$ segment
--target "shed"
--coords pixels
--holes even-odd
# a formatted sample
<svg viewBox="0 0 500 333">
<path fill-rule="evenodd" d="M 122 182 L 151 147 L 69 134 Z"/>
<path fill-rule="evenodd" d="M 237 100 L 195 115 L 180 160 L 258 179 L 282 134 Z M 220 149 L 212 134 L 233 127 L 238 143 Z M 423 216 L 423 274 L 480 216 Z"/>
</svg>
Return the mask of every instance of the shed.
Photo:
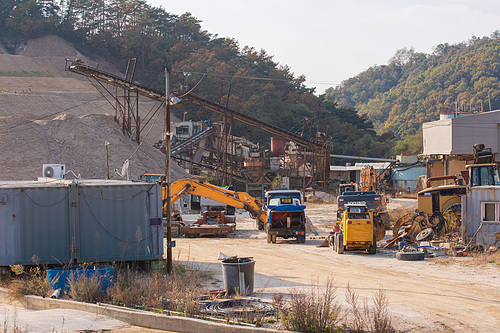
<svg viewBox="0 0 500 333">
<path fill-rule="evenodd" d="M 163 253 L 162 198 L 161 187 L 155 183 L 103 180 L 73 180 L 48 179 L 44 181 L 8 181 L 0 182 L 0 266 L 37 263 L 43 264 L 124 261 L 137 261 L 162 259 Z"/>
<path fill-rule="evenodd" d="M 470 188 L 466 195 L 462 197 L 462 233 L 463 239 L 467 242 L 473 238 L 475 243 L 488 246 L 497 244 L 500 244 L 500 187 L 496 186 L 479 186 Z"/>
</svg>

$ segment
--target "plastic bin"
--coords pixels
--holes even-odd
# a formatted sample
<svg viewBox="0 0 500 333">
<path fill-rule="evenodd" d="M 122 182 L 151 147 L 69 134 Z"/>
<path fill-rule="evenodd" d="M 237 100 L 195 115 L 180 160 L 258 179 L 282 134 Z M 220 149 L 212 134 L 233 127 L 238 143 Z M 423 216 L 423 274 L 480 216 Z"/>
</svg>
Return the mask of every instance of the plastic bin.
<svg viewBox="0 0 500 333">
<path fill-rule="evenodd" d="M 60 290 L 63 292 L 68 292 L 69 288 L 68 281 L 73 274 L 77 280 L 81 276 L 85 276 L 90 278 L 97 275 L 102 284 L 102 288 L 105 293 L 108 288 L 113 286 L 114 276 L 114 267 L 111 265 L 89 265 L 83 266 L 79 266 L 70 266 L 51 269 L 47 270 L 47 277 L 50 285 L 53 290 Z"/>
<path fill-rule="evenodd" d="M 230 294 L 251 295 L 253 293 L 254 277 L 254 270 L 255 260 L 247 258 L 242 259 L 226 259 L 222 261 L 224 287 L 227 293 Z"/>
</svg>

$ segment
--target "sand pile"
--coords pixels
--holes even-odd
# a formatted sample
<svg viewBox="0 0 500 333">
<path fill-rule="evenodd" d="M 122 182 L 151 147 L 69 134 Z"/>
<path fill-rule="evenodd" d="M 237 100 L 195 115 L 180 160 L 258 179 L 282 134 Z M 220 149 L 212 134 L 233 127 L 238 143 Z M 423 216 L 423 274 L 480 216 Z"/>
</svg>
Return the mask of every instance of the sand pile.
<svg viewBox="0 0 500 333">
<path fill-rule="evenodd" d="M 115 108 L 89 84 L 82 81 L 85 77 L 64 71 L 64 58 L 77 56 L 78 52 L 70 44 L 57 37 L 50 36 L 41 39 L 27 42 L 23 55 L 0 55 L 0 138 L 2 167 L 0 169 L 0 180 L 30 180 L 42 176 L 42 164 L 65 164 L 67 169 L 84 178 L 106 178 L 106 161 L 105 140 L 111 144 L 108 146 L 110 175 L 112 179 L 121 179 L 112 171 L 116 169 L 121 170 L 126 160 L 130 160 L 130 179 L 137 179 L 145 172 L 164 173 L 165 156 L 151 145 L 158 140 L 163 127 L 163 113 L 161 109 L 143 132 L 143 144 L 139 145 L 122 132 L 120 125 L 114 121 Z M 173 163 L 172 172 L 173 180 L 190 176 L 183 170 Z M 142 117 L 156 106 L 154 102 L 144 101 L 139 108 Z M 60 69 L 53 69 L 56 64 Z"/>
</svg>

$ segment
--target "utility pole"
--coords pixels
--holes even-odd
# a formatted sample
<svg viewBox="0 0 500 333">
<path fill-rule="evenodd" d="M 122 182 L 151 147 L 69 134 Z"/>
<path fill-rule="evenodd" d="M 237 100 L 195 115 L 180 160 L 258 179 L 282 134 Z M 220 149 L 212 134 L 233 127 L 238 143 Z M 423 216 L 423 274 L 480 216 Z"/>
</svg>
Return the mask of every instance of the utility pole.
<svg viewBox="0 0 500 333">
<path fill-rule="evenodd" d="M 165 122 L 166 144 L 166 158 L 165 173 L 164 192 L 166 192 L 166 199 L 165 197 L 162 204 L 167 205 L 167 217 L 166 215 L 167 223 L 167 263 L 166 261 L 167 269 L 167 274 L 172 274 L 172 246 L 171 215 L 171 185 L 170 172 L 171 150 L 170 107 L 170 83 L 169 81 L 170 73 L 169 69 L 165 69 L 166 82 L 165 99 L 166 106 L 165 113 Z"/>
<path fill-rule="evenodd" d="M 109 171 L 109 163 L 108 146 L 111 144 L 107 141 L 105 141 L 106 158 L 106 166 L 107 180 L 111 179 L 110 178 Z"/>
</svg>

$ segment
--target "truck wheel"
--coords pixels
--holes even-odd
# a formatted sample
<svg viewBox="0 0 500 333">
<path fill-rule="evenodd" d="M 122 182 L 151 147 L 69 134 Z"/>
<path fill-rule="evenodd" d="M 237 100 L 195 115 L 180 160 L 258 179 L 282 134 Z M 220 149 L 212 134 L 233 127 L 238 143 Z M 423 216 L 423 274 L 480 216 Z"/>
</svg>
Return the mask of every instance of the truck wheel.
<svg viewBox="0 0 500 333">
<path fill-rule="evenodd" d="M 336 243 L 337 253 L 339 254 L 343 254 L 344 252 L 343 235 L 342 233 L 339 233 L 337 237 L 337 245 Z"/>
<path fill-rule="evenodd" d="M 409 261 L 413 261 L 424 260 L 425 256 L 426 255 L 422 252 L 397 252 L 396 255 L 396 259 L 400 260 Z"/>
<path fill-rule="evenodd" d="M 271 235 L 271 241 L 273 244 L 277 242 L 276 241 L 277 236 L 275 235 Z"/>
<path fill-rule="evenodd" d="M 373 235 L 373 239 L 372 244 L 369 249 L 369 253 L 372 254 L 376 254 L 377 248 L 376 237 L 377 236 Z"/>
<path fill-rule="evenodd" d="M 434 235 L 434 230 L 431 228 L 426 228 L 419 233 L 417 234 L 416 239 L 418 241 L 430 241 L 433 239 Z"/>
<path fill-rule="evenodd" d="M 271 243 L 272 239 L 272 235 L 268 234 L 267 235 L 267 243 Z"/>
</svg>

